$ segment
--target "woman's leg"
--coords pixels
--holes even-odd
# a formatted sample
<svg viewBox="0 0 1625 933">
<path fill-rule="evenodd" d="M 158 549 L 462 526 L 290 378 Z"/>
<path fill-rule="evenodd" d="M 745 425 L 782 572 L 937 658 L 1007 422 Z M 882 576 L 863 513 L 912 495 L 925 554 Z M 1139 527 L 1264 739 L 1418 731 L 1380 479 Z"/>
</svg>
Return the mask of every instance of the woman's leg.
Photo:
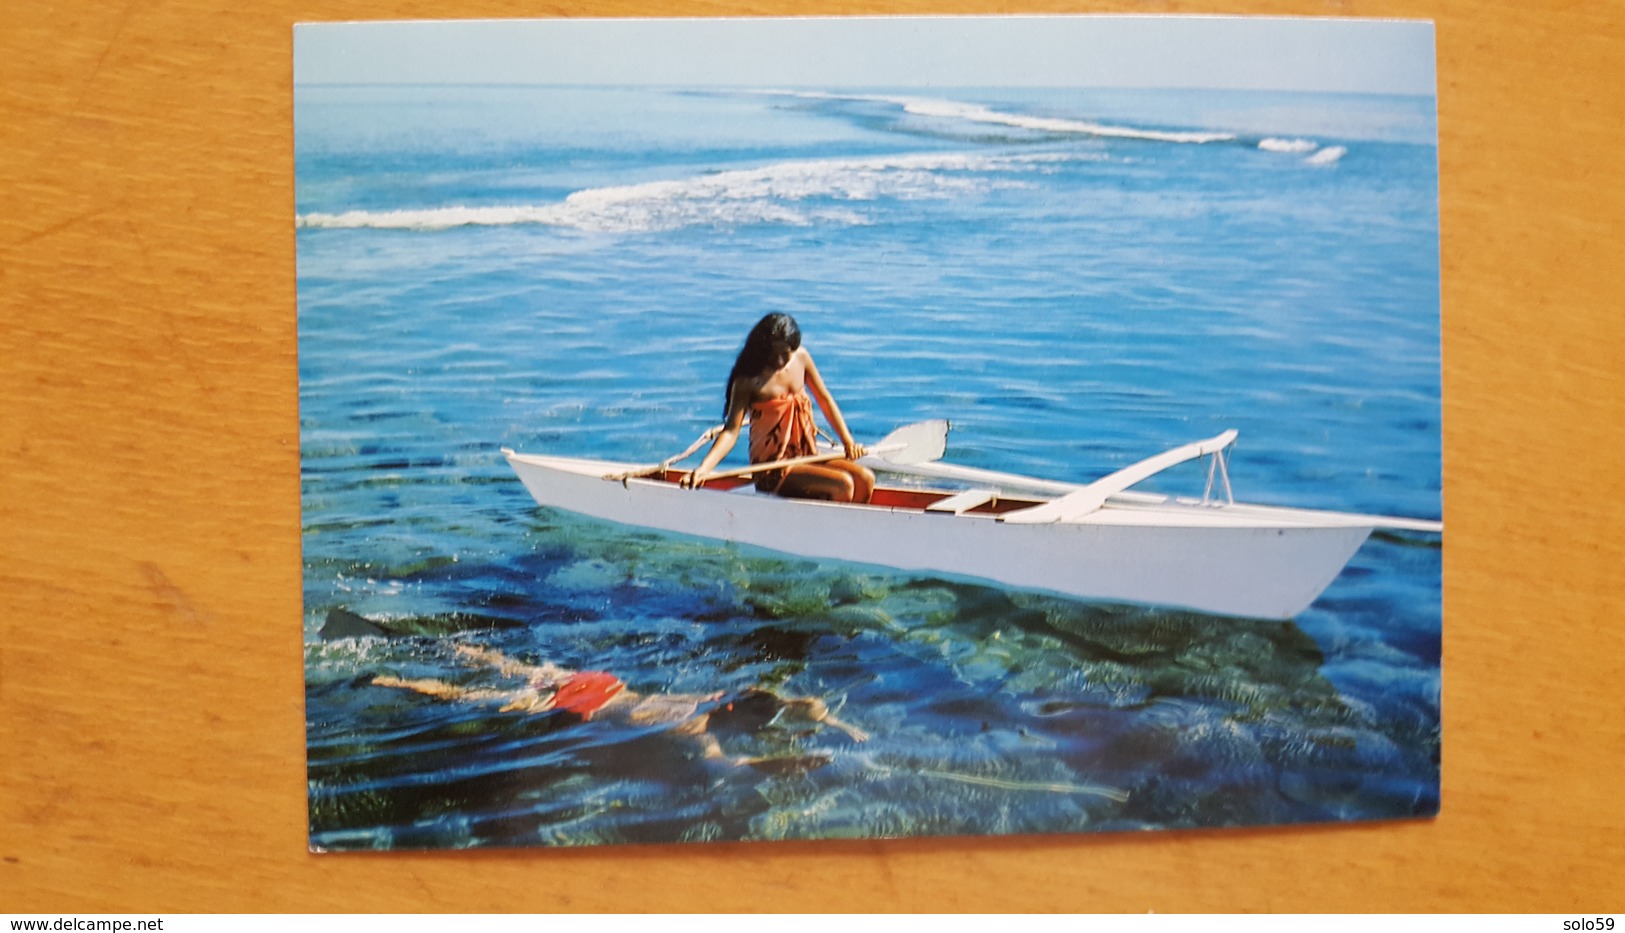
<svg viewBox="0 0 1625 933">
<path fill-rule="evenodd" d="M 864 503 L 871 501 L 875 485 L 875 478 L 873 472 L 867 468 L 853 461 L 843 459 L 829 462 L 826 466 L 847 472 L 852 478 L 854 489 L 853 498 L 849 501 Z"/>
<path fill-rule="evenodd" d="M 853 502 L 856 490 L 851 474 L 844 470 L 825 464 L 814 464 L 794 467 L 787 469 L 776 490 L 777 494 L 784 497 L 824 500 L 836 502 Z"/>
</svg>

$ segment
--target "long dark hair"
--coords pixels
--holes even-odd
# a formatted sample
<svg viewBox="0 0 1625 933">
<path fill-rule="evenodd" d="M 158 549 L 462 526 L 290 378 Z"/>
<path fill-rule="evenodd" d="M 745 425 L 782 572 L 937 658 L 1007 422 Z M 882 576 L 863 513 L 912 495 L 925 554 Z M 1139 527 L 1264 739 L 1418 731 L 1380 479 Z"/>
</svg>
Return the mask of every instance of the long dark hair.
<svg viewBox="0 0 1625 933">
<path fill-rule="evenodd" d="M 781 344 L 788 346 L 793 352 L 801 347 L 801 335 L 799 327 L 792 316 L 781 313 L 770 313 L 761 318 L 751 330 L 731 370 L 725 390 L 724 421 L 731 405 L 732 386 L 740 376 L 750 376 L 760 373 L 772 362 L 774 345 Z"/>
</svg>

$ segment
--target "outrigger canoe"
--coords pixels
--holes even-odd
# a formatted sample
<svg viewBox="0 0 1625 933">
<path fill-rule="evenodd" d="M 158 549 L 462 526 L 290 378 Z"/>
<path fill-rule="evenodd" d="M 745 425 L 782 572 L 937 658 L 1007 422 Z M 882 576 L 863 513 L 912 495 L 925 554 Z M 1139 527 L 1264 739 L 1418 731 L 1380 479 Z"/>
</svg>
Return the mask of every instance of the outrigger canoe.
<svg viewBox="0 0 1625 933">
<path fill-rule="evenodd" d="M 853 504 L 791 499 L 756 491 L 749 473 L 772 465 L 712 474 L 697 490 L 680 486 L 689 471 L 601 460 L 502 451 L 538 504 L 611 522 L 754 546 L 805 557 L 855 562 L 1102 601 L 1183 608 L 1211 614 L 1289 620 L 1309 607 L 1339 574 L 1376 527 L 1441 534 L 1441 522 L 1236 503 L 1230 493 L 1225 454 L 1237 438 L 1234 431 L 1156 455 L 1084 486 L 940 463 L 947 423 L 929 422 L 900 429 L 878 444 L 864 462 L 879 471 L 936 481 L 937 486 L 878 484 L 871 503 Z M 1210 456 L 1208 489 L 1199 500 L 1133 492 L 1128 488 L 1173 465 Z M 1213 496 L 1215 477 L 1222 481 L 1223 499 Z"/>
</svg>

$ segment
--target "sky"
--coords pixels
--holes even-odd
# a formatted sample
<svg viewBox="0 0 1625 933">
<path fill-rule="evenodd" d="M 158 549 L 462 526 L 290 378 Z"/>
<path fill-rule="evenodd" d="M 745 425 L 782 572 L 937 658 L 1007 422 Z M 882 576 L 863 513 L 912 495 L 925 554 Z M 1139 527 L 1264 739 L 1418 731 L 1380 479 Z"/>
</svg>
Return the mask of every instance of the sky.
<svg viewBox="0 0 1625 933">
<path fill-rule="evenodd" d="M 873 18 L 484 20 L 300 24 L 295 27 L 294 78 L 299 85 L 358 83 L 640 85 L 675 87 L 831 88 L 1082 87 L 1187 88 L 1435 95 L 1434 25 L 1425 21 L 1234 17 L 1130 16 L 981 16 Z"/>
</svg>

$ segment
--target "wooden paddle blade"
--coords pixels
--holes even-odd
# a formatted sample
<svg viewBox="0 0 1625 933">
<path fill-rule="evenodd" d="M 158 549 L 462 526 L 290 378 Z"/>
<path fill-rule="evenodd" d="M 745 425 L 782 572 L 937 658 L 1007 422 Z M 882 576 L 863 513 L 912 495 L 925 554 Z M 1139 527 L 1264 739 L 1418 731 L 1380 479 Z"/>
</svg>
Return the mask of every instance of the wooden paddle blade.
<svg viewBox="0 0 1625 933">
<path fill-rule="evenodd" d="M 873 455 L 888 463 L 910 465 L 937 461 L 944 455 L 950 424 L 947 420 L 938 419 L 906 425 L 895 430 L 882 439 L 871 448 Z"/>
</svg>

